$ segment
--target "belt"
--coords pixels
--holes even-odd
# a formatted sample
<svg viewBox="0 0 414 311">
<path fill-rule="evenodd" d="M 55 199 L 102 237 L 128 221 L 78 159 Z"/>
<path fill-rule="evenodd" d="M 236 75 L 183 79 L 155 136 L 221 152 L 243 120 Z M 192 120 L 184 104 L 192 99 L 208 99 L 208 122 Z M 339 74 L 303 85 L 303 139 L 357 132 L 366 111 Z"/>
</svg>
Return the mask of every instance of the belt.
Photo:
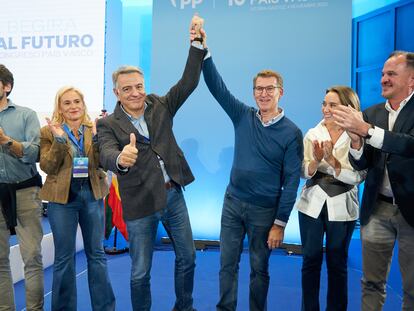
<svg viewBox="0 0 414 311">
<path fill-rule="evenodd" d="M 177 188 L 176 182 L 175 184 L 173 181 L 169 181 L 165 183 L 165 186 L 166 190 L 169 190 L 173 188 Z"/>
<path fill-rule="evenodd" d="M 379 192 L 377 199 L 386 202 L 393 205 L 396 205 L 395 200 L 395 198 L 393 197 L 389 197 L 384 195 L 380 193 Z"/>
<path fill-rule="evenodd" d="M 336 179 L 331 175 L 326 174 L 319 171 L 317 171 L 315 175 L 310 179 L 306 180 L 306 187 L 311 187 L 317 185 L 321 187 L 323 191 L 327 193 L 329 197 L 333 197 L 349 191 L 353 189 L 354 185 L 347 184 L 340 181 Z"/>
</svg>

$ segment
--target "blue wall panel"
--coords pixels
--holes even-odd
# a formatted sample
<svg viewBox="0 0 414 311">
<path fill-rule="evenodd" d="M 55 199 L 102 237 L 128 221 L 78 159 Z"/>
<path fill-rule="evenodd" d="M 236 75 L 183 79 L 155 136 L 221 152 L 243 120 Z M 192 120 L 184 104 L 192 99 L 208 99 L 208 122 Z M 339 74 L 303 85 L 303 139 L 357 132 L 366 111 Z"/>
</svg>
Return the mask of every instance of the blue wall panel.
<svg viewBox="0 0 414 311">
<path fill-rule="evenodd" d="M 358 46 L 357 61 L 357 66 L 359 67 L 375 65 L 384 61 L 388 55 L 389 51 L 393 49 L 393 39 L 392 34 L 393 30 L 390 26 L 392 17 L 390 12 L 387 12 L 363 21 L 359 22 L 358 27 L 358 38 L 357 42 Z"/>
<path fill-rule="evenodd" d="M 361 104 L 361 109 L 363 110 L 371 105 L 379 103 L 384 101 L 381 95 L 381 86 L 380 82 L 381 76 L 381 69 L 374 69 L 367 71 L 357 73 L 357 82 L 358 80 L 357 89 L 359 90 L 358 94 L 360 98 Z"/>
<path fill-rule="evenodd" d="M 410 51 L 414 51 L 414 2 L 401 7 L 397 8 L 396 13 L 396 49 Z"/>
</svg>

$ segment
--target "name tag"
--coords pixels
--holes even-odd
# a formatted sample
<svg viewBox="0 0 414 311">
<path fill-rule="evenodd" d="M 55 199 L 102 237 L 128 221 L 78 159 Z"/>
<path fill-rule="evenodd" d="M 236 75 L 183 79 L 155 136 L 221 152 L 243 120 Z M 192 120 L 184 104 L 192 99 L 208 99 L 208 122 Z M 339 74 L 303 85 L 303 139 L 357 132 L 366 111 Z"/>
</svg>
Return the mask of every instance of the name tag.
<svg viewBox="0 0 414 311">
<path fill-rule="evenodd" d="M 84 178 L 88 177 L 88 158 L 86 157 L 75 157 L 73 161 L 73 178 Z"/>
</svg>

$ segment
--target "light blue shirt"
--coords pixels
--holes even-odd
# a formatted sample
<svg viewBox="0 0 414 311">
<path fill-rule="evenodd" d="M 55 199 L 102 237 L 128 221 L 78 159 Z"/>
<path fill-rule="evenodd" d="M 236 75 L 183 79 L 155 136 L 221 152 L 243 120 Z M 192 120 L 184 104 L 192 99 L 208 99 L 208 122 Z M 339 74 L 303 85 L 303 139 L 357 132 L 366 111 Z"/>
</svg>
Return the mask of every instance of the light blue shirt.
<svg viewBox="0 0 414 311">
<path fill-rule="evenodd" d="M 123 111 L 127 116 L 133 125 L 138 131 L 141 135 L 145 137 L 149 142 L 150 140 L 149 133 L 147 125 L 143 113 L 140 117 L 136 118 L 135 118 L 129 114 L 125 111 L 122 105 L 120 105 L 120 106 Z M 163 175 L 165 182 L 169 182 L 171 179 L 168 174 L 166 170 L 164 161 L 162 159 L 159 155 L 157 155 Z M 144 112 L 147 107 L 148 106 L 145 102 L 145 105 Z M 117 160 L 117 166 L 118 164 L 118 158 Z"/>
<path fill-rule="evenodd" d="M 267 127 L 272 125 L 276 123 L 281 120 L 284 116 L 284 111 L 283 109 L 279 107 L 278 110 L 279 110 L 279 114 L 274 117 L 270 120 L 266 122 L 263 122 L 261 117 L 260 112 L 261 111 L 257 110 L 256 115 L 256 116 L 260 121 L 264 127 Z"/>
<path fill-rule="evenodd" d="M 24 181 L 34 176 L 37 172 L 36 163 L 39 159 L 40 139 L 40 124 L 36 113 L 32 110 L 28 108 L 16 105 L 9 99 L 7 105 L 4 109 L 0 111 L 0 126 L 6 135 L 10 137 L 15 141 L 22 143 L 23 147 L 23 157 L 19 158 L 10 151 L 9 147 L 0 145 L 0 183 L 15 183 Z"/>
</svg>

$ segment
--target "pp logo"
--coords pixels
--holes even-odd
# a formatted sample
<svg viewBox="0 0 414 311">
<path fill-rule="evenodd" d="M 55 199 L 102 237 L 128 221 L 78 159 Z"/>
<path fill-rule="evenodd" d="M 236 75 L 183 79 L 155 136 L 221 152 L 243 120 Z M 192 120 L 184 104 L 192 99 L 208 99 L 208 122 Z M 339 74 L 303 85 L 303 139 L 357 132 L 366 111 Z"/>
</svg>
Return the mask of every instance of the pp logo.
<svg viewBox="0 0 414 311">
<path fill-rule="evenodd" d="M 203 0 L 171 0 L 172 5 L 177 8 L 178 7 L 181 9 L 184 9 L 186 6 L 191 5 L 191 8 L 195 9 L 197 5 L 201 4 Z M 178 6 L 177 5 L 178 3 Z"/>
</svg>

